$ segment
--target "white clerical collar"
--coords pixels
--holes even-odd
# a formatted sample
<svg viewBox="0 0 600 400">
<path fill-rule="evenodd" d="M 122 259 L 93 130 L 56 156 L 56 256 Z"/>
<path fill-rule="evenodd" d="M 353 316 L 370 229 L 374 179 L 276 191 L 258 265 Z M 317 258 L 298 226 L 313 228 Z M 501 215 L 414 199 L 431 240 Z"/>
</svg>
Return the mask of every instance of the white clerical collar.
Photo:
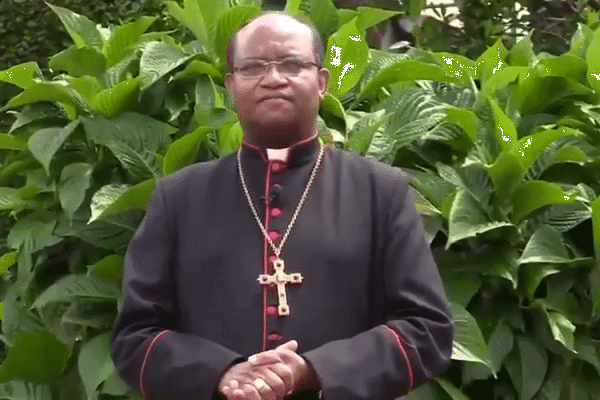
<svg viewBox="0 0 600 400">
<path fill-rule="evenodd" d="M 287 159 L 289 151 L 289 146 L 288 148 L 276 149 L 272 149 L 268 148 L 266 149 L 267 155 L 269 160 L 277 159 L 282 161 L 287 162 Z"/>
</svg>

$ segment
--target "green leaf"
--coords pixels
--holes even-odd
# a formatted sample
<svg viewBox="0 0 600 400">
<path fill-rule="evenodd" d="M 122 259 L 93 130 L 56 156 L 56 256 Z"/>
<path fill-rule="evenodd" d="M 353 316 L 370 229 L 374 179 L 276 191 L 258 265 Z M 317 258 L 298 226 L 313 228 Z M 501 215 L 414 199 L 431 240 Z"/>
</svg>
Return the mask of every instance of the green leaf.
<svg viewBox="0 0 600 400">
<path fill-rule="evenodd" d="M 479 290 L 481 286 L 481 280 L 478 276 L 470 274 L 466 274 L 462 271 L 458 272 L 456 271 L 448 272 L 440 270 L 440 272 L 443 282 L 446 295 L 449 301 L 466 308 L 473 297 Z"/>
<path fill-rule="evenodd" d="M 527 67 L 531 65 L 536 58 L 533 48 L 533 44 L 529 35 L 521 38 L 517 42 L 511 49 L 508 54 L 508 61 L 511 66 L 522 66 Z"/>
<path fill-rule="evenodd" d="M 571 261 L 566 248 L 561 234 L 551 227 L 544 224 L 532 235 L 527 244 L 519 261 L 520 264 L 533 263 L 541 263 L 560 264 L 567 263 Z"/>
<path fill-rule="evenodd" d="M 92 165 L 85 163 L 73 163 L 64 167 L 61 173 L 59 185 L 59 197 L 61 206 L 70 219 L 83 202 L 85 198 L 86 190 L 90 187 L 93 169 Z"/>
<path fill-rule="evenodd" d="M 72 89 L 68 87 L 67 82 L 63 81 L 54 81 L 50 82 L 43 82 L 35 83 L 29 86 L 23 91 L 9 101 L 0 111 L 21 106 L 27 104 L 45 101 L 51 102 L 55 101 L 69 105 L 81 106 L 82 102 L 80 96 Z"/>
<path fill-rule="evenodd" d="M 338 28 L 338 15 L 337 10 L 332 0 L 303 0 L 301 8 L 304 14 L 308 16 L 319 32 L 322 38 L 327 38 L 335 32 Z"/>
<path fill-rule="evenodd" d="M 223 62 L 227 59 L 226 51 L 229 38 L 244 24 L 251 19 L 261 13 L 260 7 L 247 4 L 241 4 L 224 10 L 218 16 L 216 24 L 215 49 L 217 54 Z"/>
<path fill-rule="evenodd" d="M 594 252 L 596 261 L 600 263 L 600 197 L 593 201 L 591 205 L 592 217 L 593 238 L 594 248 Z"/>
<path fill-rule="evenodd" d="M 501 321 L 498 324 L 489 339 L 488 346 L 490 357 L 493 367 L 494 372 L 499 372 L 503 364 L 504 359 L 506 358 L 513 348 L 514 344 L 514 336 L 510 327 L 505 323 Z"/>
<path fill-rule="evenodd" d="M 6 357 L 0 366 L 0 382 L 6 382 L 19 379 L 37 383 L 50 382 L 62 376 L 63 370 L 66 366 L 69 355 L 69 351 L 68 347 L 57 339 L 54 335 L 47 331 L 39 331 L 24 333 L 18 340 L 8 351 Z"/>
<path fill-rule="evenodd" d="M 122 275 L 124 256 L 117 254 L 112 254 L 103 258 L 93 265 L 89 267 L 89 274 L 109 283 L 115 283 L 120 285 L 122 279 Z"/>
<path fill-rule="evenodd" d="M 118 373 L 115 371 L 106 379 L 102 386 L 102 393 L 107 394 L 113 396 L 124 396 L 130 391 L 130 387 L 120 378 Z"/>
<path fill-rule="evenodd" d="M 91 104 L 94 110 L 100 112 L 104 117 L 111 118 L 117 115 L 126 109 L 137 97 L 141 81 L 140 76 L 132 79 L 123 81 L 116 86 L 111 88 L 105 89 L 98 93 L 94 98 Z"/>
<path fill-rule="evenodd" d="M 449 248 L 451 244 L 463 239 L 474 237 L 480 234 L 493 231 L 502 231 L 515 232 L 516 228 L 513 224 L 502 221 L 490 221 L 478 202 L 469 194 L 464 189 L 460 189 L 454 199 L 450 213 L 449 222 L 449 234 L 446 248 Z"/>
<path fill-rule="evenodd" d="M 547 277 L 561 272 L 561 270 L 555 264 L 541 263 L 534 263 L 526 265 L 522 268 L 523 274 L 522 280 L 526 288 L 527 292 L 528 299 L 533 300 L 537 289 L 541 282 Z"/>
<path fill-rule="evenodd" d="M 50 58 L 49 67 L 56 73 L 66 71 L 71 77 L 79 77 L 87 75 L 100 78 L 106 69 L 106 60 L 102 53 L 96 48 L 85 47 L 79 48 L 75 46 L 70 46 L 69 48 L 54 55 Z"/>
<path fill-rule="evenodd" d="M 467 134 L 474 144 L 477 140 L 477 117 L 473 111 L 454 107 L 446 107 L 446 120 L 452 123 L 459 125 Z"/>
<path fill-rule="evenodd" d="M 470 400 L 463 392 L 448 381 L 444 379 L 440 378 L 436 378 L 435 380 L 444 390 L 450 396 L 452 400 Z M 432 400 L 434 399 L 429 399 Z"/>
<path fill-rule="evenodd" d="M 158 152 L 166 147 L 170 141 L 166 124 L 144 115 L 126 112 L 111 120 L 100 117 L 91 118 L 86 117 L 82 119 L 88 139 L 99 145 L 103 145 L 109 148 L 125 168 L 133 175 L 135 179 L 140 181 L 148 179 L 161 177 L 161 162 L 157 156 Z"/>
<path fill-rule="evenodd" d="M 10 252 L 3 254 L 0 258 L 0 274 L 7 272 L 9 267 L 15 264 L 16 261 L 16 257 L 17 253 L 15 252 Z"/>
<path fill-rule="evenodd" d="M 24 150 L 26 147 L 26 143 L 16 137 L 12 135 L 0 133 L 0 149 L 20 150 Z"/>
<path fill-rule="evenodd" d="M 222 81 L 223 77 L 221 73 L 213 65 L 206 62 L 195 60 L 193 60 L 185 66 L 184 70 L 173 75 L 169 82 L 178 80 L 189 79 L 193 79 L 199 76 L 203 75 L 207 75 L 218 81 Z"/>
<path fill-rule="evenodd" d="M 120 295 L 119 285 L 104 282 L 92 276 L 73 274 L 60 279 L 49 287 L 37 297 L 31 308 L 40 308 L 51 302 L 95 301 L 116 301 Z"/>
<path fill-rule="evenodd" d="M 357 26 L 359 30 L 363 30 L 367 28 L 389 19 L 401 13 L 400 11 L 396 11 L 386 10 L 379 8 L 375 8 L 362 6 L 358 6 L 356 10 L 358 12 L 357 17 Z"/>
<path fill-rule="evenodd" d="M 319 113 L 328 124 L 332 118 L 337 121 L 334 121 L 331 123 L 335 123 L 339 121 L 343 124 L 340 129 L 345 133 L 348 128 L 348 123 L 346 113 L 342 104 L 339 99 L 327 92 L 320 104 Z"/>
<path fill-rule="evenodd" d="M 17 220 L 10 231 L 7 238 L 7 244 L 14 249 L 19 249 L 28 240 L 32 246 L 29 249 L 30 253 L 38 251 L 42 249 L 57 244 L 63 239 L 52 234 L 57 222 L 55 215 L 45 210 L 36 210 L 26 216 Z"/>
<path fill-rule="evenodd" d="M 220 149 L 222 155 L 232 153 L 239 149 L 242 143 L 243 139 L 243 133 L 242 128 L 238 120 L 236 122 L 229 127 L 230 128 L 224 127 L 218 130 L 219 149 Z"/>
<path fill-rule="evenodd" d="M 437 52 L 432 54 L 437 60 L 448 76 L 454 77 L 466 83 L 470 83 L 476 74 L 477 64 L 472 60 L 459 54 L 443 52 Z"/>
<path fill-rule="evenodd" d="M 519 351 L 519 361 L 516 367 L 507 367 L 509 373 L 519 394 L 519 399 L 526 400 L 530 400 L 538 391 L 542 384 L 548 368 L 548 356 L 546 350 L 529 338 L 517 337 L 517 347 Z"/>
<path fill-rule="evenodd" d="M 75 130 L 79 124 L 79 120 L 75 120 L 63 128 L 49 128 L 41 129 L 34 133 L 29 139 L 28 146 L 31 153 L 44 167 L 47 174 L 49 174 L 49 170 L 50 164 L 55 155 L 67 139 Z"/>
<path fill-rule="evenodd" d="M 140 60 L 140 69 L 139 76 L 142 80 L 142 90 L 150 86 L 162 77 L 189 60 L 192 56 L 186 54 L 179 48 L 174 47 L 164 42 L 155 41 L 145 44 Z"/>
<path fill-rule="evenodd" d="M 205 25 L 205 19 L 200 10 L 197 0 L 185 0 L 183 9 L 174 1 L 165 1 L 164 3 L 167 7 L 168 13 L 175 19 L 190 30 L 198 40 L 205 44 L 210 44 L 206 23 Z"/>
<path fill-rule="evenodd" d="M 593 95 L 594 92 L 588 87 L 568 78 L 553 76 L 540 77 L 539 73 L 531 71 L 528 75 L 521 83 L 521 89 L 519 92 L 523 94 L 523 98 L 520 111 L 522 115 L 542 113 L 548 111 L 567 100 L 572 101 L 583 96 Z"/>
<path fill-rule="evenodd" d="M 328 39 L 325 65 L 328 69 L 330 73 L 330 79 L 328 87 L 328 91 L 334 95 L 339 96 L 351 89 L 360 79 L 364 71 L 368 61 L 369 50 L 362 30 L 357 27 L 357 17 L 342 26 L 332 35 Z"/>
<path fill-rule="evenodd" d="M 393 64 L 384 68 L 377 72 L 373 78 L 365 82 L 361 82 L 361 86 L 357 101 L 361 100 L 377 91 L 380 87 L 403 81 L 426 80 L 433 80 L 449 82 L 456 82 L 460 80 L 455 76 L 448 75 L 443 68 L 437 65 L 415 60 L 399 60 Z"/>
<path fill-rule="evenodd" d="M 574 337 L 575 327 L 564 315 L 558 312 L 544 310 L 554 339 L 559 342 L 571 352 L 576 353 L 575 347 L 575 341 Z"/>
<path fill-rule="evenodd" d="M 532 164 L 543 152 L 549 144 L 560 138 L 571 136 L 579 136 L 580 132 L 567 127 L 560 127 L 560 128 L 544 130 L 528 136 L 524 137 L 519 140 L 518 149 L 516 149 L 516 154 L 524 168 L 528 169 Z"/>
<path fill-rule="evenodd" d="M 484 85 L 488 78 L 498 71 L 507 66 L 504 61 L 508 53 L 507 50 L 503 44 L 501 39 L 498 39 L 494 45 L 489 47 L 486 51 L 479 56 L 476 61 L 477 67 L 477 77 L 479 77 Z"/>
<path fill-rule="evenodd" d="M 142 16 L 141 18 L 136 21 L 117 27 L 103 46 L 102 51 L 106 58 L 109 66 L 113 66 L 122 60 L 130 51 L 132 45 L 138 41 L 143 33 L 153 24 L 157 17 Z"/>
<path fill-rule="evenodd" d="M 78 359 L 78 370 L 89 398 L 93 397 L 94 393 L 100 384 L 106 380 L 115 370 L 110 354 L 110 332 L 106 332 L 96 336 L 84 344 L 81 349 Z"/>
<path fill-rule="evenodd" d="M 192 132 L 187 134 L 175 141 L 168 147 L 162 166 L 164 175 L 168 175 L 190 164 L 195 158 L 199 149 L 200 144 L 206 136 L 208 132 L 213 130 L 215 128 L 202 126 Z"/>
<path fill-rule="evenodd" d="M 12 188 L 8 187 L 0 187 L 0 210 L 13 210 L 16 212 L 22 211 L 23 209 L 34 208 L 36 207 L 36 203 L 22 198 L 19 189 Z"/>
<path fill-rule="evenodd" d="M 71 88 L 73 88 L 79 96 L 84 99 L 86 104 L 89 105 L 91 104 L 98 93 L 102 88 L 100 82 L 96 78 L 91 76 L 85 75 L 77 78 L 69 77 L 66 78 Z"/>
<path fill-rule="evenodd" d="M 494 99 L 488 96 L 489 103 L 494 116 L 496 139 L 500 146 L 503 150 L 509 150 L 513 148 L 517 145 L 517 133 L 515 125 L 512 121 L 498 105 Z"/>
<path fill-rule="evenodd" d="M 381 109 L 372 113 L 364 113 L 352 126 L 348 134 L 348 140 L 346 144 L 347 148 L 359 154 L 364 155 L 368 151 L 371 146 L 374 134 L 386 124 L 389 119 L 391 114 L 386 114 L 385 110 Z"/>
<path fill-rule="evenodd" d="M 132 208 L 145 210 L 151 198 L 151 195 L 155 185 L 156 179 L 152 178 L 130 187 L 125 185 L 111 184 L 104 186 L 93 195 L 91 202 L 91 217 L 88 223 L 90 223 L 97 219 L 106 217 Z"/>
<path fill-rule="evenodd" d="M 15 381 L 11 381 L 9 382 L 0 384 L 0 398 L 10 400 L 52 400 L 52 395 L 51 386 L 48 384 L 36 384 L 31 382 Z"/>
<path fill-rule="evenodd" d="M 576 201 L 575 196 L 570 193 L 565 192 L 556 184 L 544 181 L 526 181 L 516 188 L 511 198 L 511 202 L 513 207 L 512 220 L 517 223 L 523 220 L 530 213 L 544 206 L 555 204 L 568 204 Z"/>
<path fill-rule="evenodd" d="M 474 317 L 465 309 L 461 306 L 450 302 L 450 308 L 453 316 L 454 328 L 454 338 L 452 354 L 452 359 L 456 360 L 481 363 L 493 370 L 493 366 L 490 359 L 486 343 Z"/>
<path fill-rule="evenodd" d="M 529 71 L 529 67 L 510 67 L 510 66 L 496 72 L 487 80 L 481 90 L 491 96 L 495 95 L 497 90 L 505 88 L 516 81 L 520 76 L 525 76 Z"/>
<path fill-rule="evenodd" d="M 93 22 L 86 17 L 75 13 L 68 9 L 56 6 L 46 3 L 58 16 L 69 34 L 78 48 L 86 47 L 94 47 L 100 49 L 103 41 L 100 33 Z"/>
<path fill-rule="evenodd" d="M 25 89 L 34 84 L 34 79 L 43 76 L 36 62 L 31 61 L 17 65 L 2 71 L 0 71 L 0 81 L 9 83 Z"/>
<path fill-rule="evenodd" d="M 591 87 L 598 93 L 600 93 L 600 29 L 596 29 L 593 35 L 590 43 L 587 49 L 586 56 L 587 65 L 588 69 L 587 74 L 588 81 Z"/>
</svg>

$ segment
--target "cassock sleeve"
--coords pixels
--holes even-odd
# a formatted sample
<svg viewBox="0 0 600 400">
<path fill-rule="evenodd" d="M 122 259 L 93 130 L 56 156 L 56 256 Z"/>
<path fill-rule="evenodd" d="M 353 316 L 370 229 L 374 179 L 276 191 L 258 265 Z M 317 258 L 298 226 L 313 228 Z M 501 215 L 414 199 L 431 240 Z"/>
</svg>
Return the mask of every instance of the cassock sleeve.
<svg viewBox="0 0 600 400">
<path fill-rule="evenodd" d="M 347 339 L 330 342 L 303 354 L 306 359 L 310 361 L 321 381 L 324 398 L 352 400 L 365 399 L 391 400 L 406 393 L 446 369 L 449 364 L 452 347 L 452 320 L 439 274 L 430 249 L 423 233 L 420 218 L 416 211 L 412 189 L 403 177 L 400 183 L 396 180 L 396 188 L 388 208 L 389 212 L 383 222 L 381 266 L 383 270 L 384 290 L 385 323 Z"/>
<path fill-rule="evenodd" d="M 111 354 L 119 374 L 131 387 L 139 390 L 146 399 L 212 399 L 221 375 L 230 365 L 243 359 L 240 355 L 216 343 L 198 336 L 173 331 L 176 300 L 174 289 L 173 257 L 174 237 L 172 225 L 160 186 L 157 182 L 145 216 L 129 244 L 125 257 L 122 288 L 123 302 L 122 309 L 112 330 Z"/>
</svg>

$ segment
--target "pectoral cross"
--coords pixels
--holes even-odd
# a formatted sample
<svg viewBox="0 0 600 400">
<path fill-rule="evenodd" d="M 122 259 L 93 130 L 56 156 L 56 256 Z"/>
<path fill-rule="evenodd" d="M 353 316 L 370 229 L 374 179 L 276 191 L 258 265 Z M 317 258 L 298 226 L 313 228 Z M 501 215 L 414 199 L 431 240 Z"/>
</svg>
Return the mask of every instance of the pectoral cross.
<svg viewBox="0 0 600 400">
<path fill-rule="evenodd" d="M 289 315 L 290 311 L 287 301 L 287 298 L 285 285 L 288 283 L 301 283 L 303 279 L 301 273 L 286 274 L 284 270 L 284 261 L 278 257 L 273 263 L 275 272 L 272 275 L 264 274 L 259 275 L 258 281 L 260 282 L 260 285 L 267 285 L 273 283 L 277 285 L 277 291 L 279 303 L 278 308 L 278 312 L 279 316 Z"/>
</svg>

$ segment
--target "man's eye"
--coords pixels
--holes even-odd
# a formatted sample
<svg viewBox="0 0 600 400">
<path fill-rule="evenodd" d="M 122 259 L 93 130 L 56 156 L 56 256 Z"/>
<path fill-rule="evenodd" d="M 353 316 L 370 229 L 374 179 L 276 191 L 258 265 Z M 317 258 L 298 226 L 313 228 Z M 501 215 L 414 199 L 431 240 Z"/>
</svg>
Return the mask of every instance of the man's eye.
<svg viewBox="0 0 600 400">
<path fill-rule="evenodd" d="M 264 69 L 265 65 L 261 63 L 250 63 L 244 65 L 240 67 L 240 71 L 243 72 L 251 74 L 261 73 Z"/>
<path fill-rule="evenodd" d="M 299 73 L 305 65 L 300 61 L 296 60 L 286 60 L 281 63 L 281 67 L 285 72 L 292 73 Z"/>
</svg>

